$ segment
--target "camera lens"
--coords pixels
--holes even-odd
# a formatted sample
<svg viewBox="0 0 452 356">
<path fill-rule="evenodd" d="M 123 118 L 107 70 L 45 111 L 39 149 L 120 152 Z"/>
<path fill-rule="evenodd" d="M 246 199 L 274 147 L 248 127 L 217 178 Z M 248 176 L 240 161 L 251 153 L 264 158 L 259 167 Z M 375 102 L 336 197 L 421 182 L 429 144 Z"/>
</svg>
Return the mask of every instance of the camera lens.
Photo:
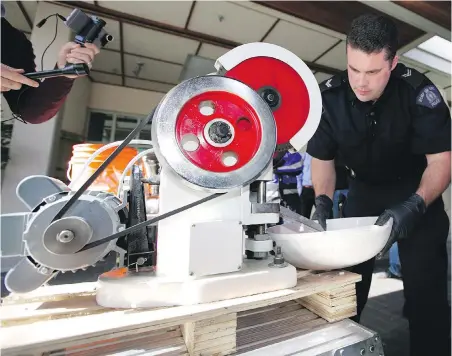
<svg viewBox="0 0 452 356">
<path fill-rule="evenodd" d="M 108 35 L 105 36 L 105 40 L 108 42 L 109 42 L 113 41 L 114 37 L 113 36 L 108 34 Z"/>
</svg>

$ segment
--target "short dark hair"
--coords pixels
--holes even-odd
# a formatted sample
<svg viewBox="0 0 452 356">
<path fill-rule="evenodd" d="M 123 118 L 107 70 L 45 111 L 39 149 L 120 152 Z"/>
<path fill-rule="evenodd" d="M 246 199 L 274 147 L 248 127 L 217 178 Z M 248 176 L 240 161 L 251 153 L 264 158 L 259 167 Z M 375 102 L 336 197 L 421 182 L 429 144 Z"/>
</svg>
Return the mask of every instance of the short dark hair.
<svg viewBox="0 0 452 356">
<path fill-rule="evenodd" d="M 395 57 L 398 46 L 398 31 L 394 22 L 390 18 L 380 15 L 370 14 L 366 14 L 358 17 L 353 20 L 347 37 L 346 43 L 355 49 L 358 49 L 368 54 L 381 52 L 382 50 L 386 50 L 386 60 L 392 61 Z"/>
</svg>

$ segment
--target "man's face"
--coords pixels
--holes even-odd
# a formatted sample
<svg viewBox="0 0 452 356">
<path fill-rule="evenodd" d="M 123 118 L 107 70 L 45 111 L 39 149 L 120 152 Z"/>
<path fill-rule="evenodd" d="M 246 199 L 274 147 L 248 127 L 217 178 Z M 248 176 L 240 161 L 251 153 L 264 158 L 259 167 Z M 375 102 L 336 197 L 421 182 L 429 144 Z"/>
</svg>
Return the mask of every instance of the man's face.
<svg viewBox="0 0 452 356">
<path fill-rule="evenodd" d="M 398 59 L 397 56 L 391 62 L 386 59 L 386 51 L 384 50 L 378 53 L 368 54 L 358 49 L 355 49 L 348 45 L 347 48 L 348 76 L 350 85 L 358 99 L 364 102 L 377 100 L 383 92 L 389 80 L 391 72 L 397 64 Z"/>
</svg>

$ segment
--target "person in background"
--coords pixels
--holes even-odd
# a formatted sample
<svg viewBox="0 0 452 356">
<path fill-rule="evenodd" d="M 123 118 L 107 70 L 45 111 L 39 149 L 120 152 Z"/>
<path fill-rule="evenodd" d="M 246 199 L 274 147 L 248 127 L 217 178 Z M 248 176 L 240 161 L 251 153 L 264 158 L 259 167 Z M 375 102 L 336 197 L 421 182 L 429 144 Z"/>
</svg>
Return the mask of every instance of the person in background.
<svg viewBox="0 0 452 356">
<path fill-rule="evenodd" d="M 391 246 L 391 247 L 389 251 L 389 267 L 387 273 L 388 277 L 393 278 L 401 279 L 402 277 L 401 263 L 400 262 L 398 246 L 397 242 Z"/>
<path fill-rule="evenodd" d="M 13 27 L 7 20 L 7 14 L 3 4 L 1 4 L 1 91 L 13 113 L 17 117 L 28 123 L 39 124 L 47 121 L 54 117 L 65 101 L 73 85 L 74 77 L 62 77 L 49 78 L 41 82 L 29 79 L 23 73 L 34 72 L 41 69 L 37 69 L 35 63 L 35 57 L 32 44 L 21 31 Z M 99 54 L 99 50 L 95 45 L 87 43 L 84 48 L 73 42 L 69 42 L 62 46 L 56 59 L 56 68 L 62 68 L 68 63 L 85 63 L 91 68 L 95 55 Z"/>
<path fill-rule="evenodd" d="M 303 161 L 303 168 L 301 178 L 301 194 L 300 199 L 301 211 L 300 215 L 301 215 L 307 218 L 311 218 L 311 213 L 314 206 L 315 196 L 314 189 L 312 184 L 311 173 L 311 164 L 312 156 L 305 152 L 301 154 Z"/>
<path fill-rule="evenodd" d="M 280 203 L 284 206 L 299 214 L 300 214 L 300 200 L 297 176 L 301 175 L 303 167 L 303 162 L 302 157 L 299 152 L 293 153 L 287 152 L 279 159 L 274 164 L 274 182 L 278 183 L 279 187 L 280 199 L 281 199 Z"/>
<path fill-rule="evenodd" d="M 348 191 L 348 175 L 346 167 L 340 164 L 335 161 L 336 181 L 335 191 L 333 197 L 333 218 L 339 218 L 343 216 L 341 212 L 344 204 L 347 197 Z"/>
</svg>

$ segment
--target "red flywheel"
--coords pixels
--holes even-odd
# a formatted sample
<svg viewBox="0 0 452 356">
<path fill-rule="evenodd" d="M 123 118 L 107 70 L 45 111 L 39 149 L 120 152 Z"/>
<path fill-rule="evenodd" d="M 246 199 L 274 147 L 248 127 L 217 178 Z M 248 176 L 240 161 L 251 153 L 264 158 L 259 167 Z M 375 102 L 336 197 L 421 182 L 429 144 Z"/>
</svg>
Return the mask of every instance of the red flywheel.
<svg viewBox="0 0 452 356">
<path fill-rule="evenodd" d="M 277 144 L 280 145 L 287 143 L 305 124 L 308 118 L 310 107 L 310 98 L 308 90 L 304 82 L 300 76 L 291 66 L 284 62 L 275 58 L 274 57 L 253 57 L 240 63 L 226 72 L 224 76 L 236 79 L 246 84 L 255 90 L 267 103 L 271 107 L 277 126 Z"/>
<path fill-rule="evenodd" d="M 210 91 L 191 98 L 180 111 L 176 123 L 176 139 L 180 149 L 191 162 L 204 170 L 214 172 L 229 172 L 241 168 L 251 160 L 259 148 L 262 136 L 262 128 L 258 117 L 251 105 L 237 95 L 223 91 Z"/>
</svg>

